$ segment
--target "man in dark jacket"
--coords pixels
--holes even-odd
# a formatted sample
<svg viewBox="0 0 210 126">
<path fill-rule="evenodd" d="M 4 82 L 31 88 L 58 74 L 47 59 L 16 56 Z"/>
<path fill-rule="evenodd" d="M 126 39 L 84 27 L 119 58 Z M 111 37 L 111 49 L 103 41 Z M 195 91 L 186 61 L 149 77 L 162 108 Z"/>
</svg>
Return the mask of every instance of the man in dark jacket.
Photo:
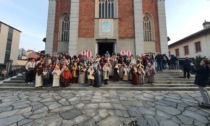
<svg viewBox="0 0 210 126">
<path fill-rule="evenodd" d="M 155 58 L 155 59 L 157 63 L 157 69 L 158 71 L 162 71 L 163 67 L 163 63 L 162 65 L 163 61 L 163 56 L 159 53 L 158 53 Z"/>
<path fill-rule="evenodd" d="M 184 74 L 184 78 L 186 78 L 186 73 L 187 75 L 188 80 L 190 78 L 190 74 L 191 62 L 187 56 L 186 58 L 183 62 L 183 68 Z"/>
<path fill-rule="evenodd" d="M 198 85 L 201 95 L 203 98 L 204 102 L 200 103 L 199 102 L 199 107 L 206 108 L 210 108 L 210 97 L 206 88 L 206 87 L 208 84 L 209 76 L 210 74 L 209 63 L 207 60 L 202 60 L 200 63 L 200 68 L 199 66 L 196 70 L 193 66 L 193 70 L 192 71 L 196 73 L 195 81 L 194 84 Z"/>
</svg>

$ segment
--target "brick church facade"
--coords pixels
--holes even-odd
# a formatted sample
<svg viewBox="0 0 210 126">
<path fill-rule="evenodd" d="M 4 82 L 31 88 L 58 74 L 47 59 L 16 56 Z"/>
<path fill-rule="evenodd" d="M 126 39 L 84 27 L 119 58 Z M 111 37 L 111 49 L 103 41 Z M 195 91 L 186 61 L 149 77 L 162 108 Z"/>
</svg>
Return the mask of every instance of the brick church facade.
<svg viewBox="0 0 210 126">
<path fill-rule="evenodd" d="M 61 52 L 68 52 L 72 55 L 77 55 L 83 50 L 91 50 L 94 56 L 97 52 L 102 55 L 108 50 L 110 53 L 115 52 L 119 52 L 123 50 L 130 50 L 132 54 L 136 55 L 140 55 L 144 53 L 150 53 L 148 52 L 157 53 L 168 54 L 167 33 L 166 27 L 165 4 L 164 0 L 49 0 L 48 21 L 47 30 L 46 45 L 45 49 L 46 53 L 51 54 L 55 54 Z"/>
</svg>

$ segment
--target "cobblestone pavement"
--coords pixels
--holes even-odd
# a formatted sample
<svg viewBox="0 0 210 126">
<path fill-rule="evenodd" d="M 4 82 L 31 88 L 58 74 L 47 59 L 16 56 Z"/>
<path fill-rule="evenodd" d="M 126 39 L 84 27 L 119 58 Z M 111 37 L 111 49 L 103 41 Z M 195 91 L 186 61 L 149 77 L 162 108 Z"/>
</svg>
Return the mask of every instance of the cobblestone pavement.
<svg viewBox="0 0 210 126">
<path fill-rule="evenodd" d="M 210 110 L 202 109 L 197 107 L 198 101 L 202 101 L 199 92 L 176 92 L 158 91 L 154 92 L 150 91 L 109 91 L 97 90 L 95 91 L 0 91 L 0 126 L 4 126 L 8 125 L 15 126 L 40 126 L 44 125 L 55 126 L 69 126 L 73 125 L 84 126 L 137 126 L 135 125 L 144 126 L 179 126 L 184 125 L 188 126 L 192 125 L 203 126 L 210 126 Z"/>
</svg>

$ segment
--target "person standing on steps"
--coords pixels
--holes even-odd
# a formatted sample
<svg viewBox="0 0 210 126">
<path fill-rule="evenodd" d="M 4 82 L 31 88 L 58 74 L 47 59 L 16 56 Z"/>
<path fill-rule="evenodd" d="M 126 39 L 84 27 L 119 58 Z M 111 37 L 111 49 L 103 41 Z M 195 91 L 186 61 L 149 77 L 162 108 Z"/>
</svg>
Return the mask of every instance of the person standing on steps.
<svg viewBox="0 0 210 126">
<path fill-rule="evenodd" d="M 188 80 L 190 78 L 190 74 L 191 62 L 189 58 L 187 56 L 183 62 L 183 68 L 184 74 L 184 78 L 186 78 L 186 73 L 187 75 Z"/>
<path fill-rule="evenodd" d="M 36 67 L 35 59 L 32 58 L 26 65 L 25 67 L 26 71 L 26 80 L 28 83 L 29 84 L 33 84 L 33 82 L 35 78 L 35 65 Z"/>
<path fill-rule="evenodd" d="M 200 62 L 200 66 L 197 68 L 196 69 L 192 63 L 192 70 L 195 74 L 196 73 L 195 81 L 194 84 L 198 85 L 198 87 L 199 89 L 204 102 L 202 102 L 198 104 L 199 107 L 206 108 L 210 109 L 210 97 L 208 92 L 206 88 L 206 87 L 208 84 L 210 72 L 209 63 L 209 61 L 205 60 L 203 60 Z"/>
</svg>

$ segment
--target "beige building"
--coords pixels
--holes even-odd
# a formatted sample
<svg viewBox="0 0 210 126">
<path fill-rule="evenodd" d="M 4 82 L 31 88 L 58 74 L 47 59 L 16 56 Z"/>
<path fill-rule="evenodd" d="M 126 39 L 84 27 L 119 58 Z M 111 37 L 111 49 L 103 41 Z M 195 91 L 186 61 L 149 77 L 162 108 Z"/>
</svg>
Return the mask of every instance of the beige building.
<svg viewBox="0 0 210 126">
<path fill-rule="evenodd" d="M 11 27 L 11 26 L 0 21 L 0 46 L 1 44 L 0 49 L 0 64 L 6 64 L 8 60 L 13 60 L 13 65 L 16 65 L 17 64 L 18 52 L 19 50 L 20 36 L 21 31 L 13 27 Z"/>
<path fill-rule="evenodd" d="M 195 58 L 197 56 L 206 56 L 209 60 L 210 58 L 210 22 L 206 22 L 206 20 L 203 24 L 203 29 L 180 40 L 174 43 L 169 45 L 169 55 L 174 55 L 178 57 L 179 58 L 186 58 L 184 57 Z"/>
</svg>

